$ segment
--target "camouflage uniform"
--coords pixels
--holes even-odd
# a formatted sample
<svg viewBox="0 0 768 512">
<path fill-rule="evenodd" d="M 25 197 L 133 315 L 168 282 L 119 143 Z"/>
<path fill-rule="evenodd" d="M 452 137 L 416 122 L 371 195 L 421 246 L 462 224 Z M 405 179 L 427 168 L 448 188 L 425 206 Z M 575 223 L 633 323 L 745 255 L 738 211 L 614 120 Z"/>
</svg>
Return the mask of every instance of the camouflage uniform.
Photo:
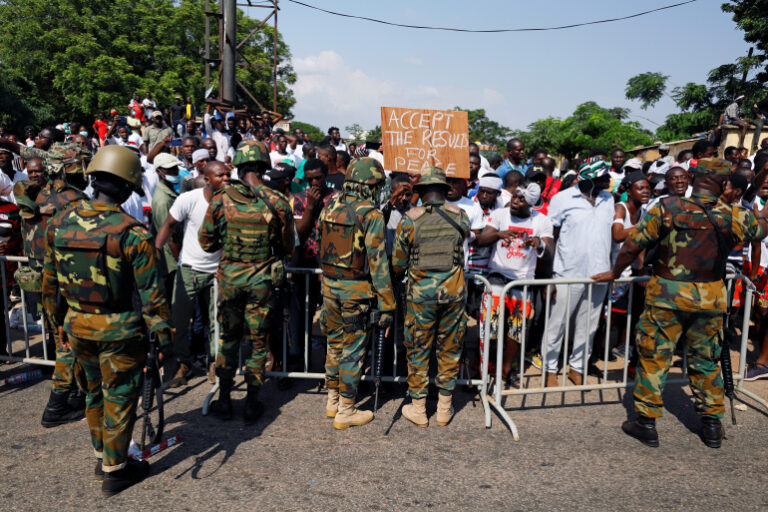
<svg viewBox="0 0 768 512">
<path fill-rule="evenodd" d="M 328 339 L 328 349 L 326 359 L 326 381 L 329 389 L 337 389 L 342 397 L 354 399 L 357 393 L 368 337 L 366 323 L 368 313 L 374 304 L 384 315 L 393 315 L 395 307 L 386 252 L 383 216 L 374 203 L 367 181 L 384 183 L 384 173 L 377 161 L 370 157 L 354 160 L 349 166 L 343 192 L 334 197 L 320 214 L 317 233 L 320 260 L 323 272 L 322 287 L 323 302 L 321 326 Z"/>
<path fill-rule="evenodd" d="M 727 204 L 715 196 L 694 194 L 691 198 L 669 197 L 658 202 L 630 235 L 630 240 L 642 249 L 658 246 L 653 276 L 646 286 L 646 308 L 639 320 L 637 343 L 640 359 L 636 375 L 634 395 L 635 410 L 644 418 L 656 418 L 662 415 L 662 392 L 677 341 L 684 335 L 688 357 L 688 372 L 697 412 L 711 418 L 722 418 L 724 410 L 723 382 L 717 362 L 721 352 L 721 331 L 727 306 L 725 285 L 722 279 L 725 262 L 719 253 L 717 235 L 705 211 L 694 202 L 699 202 L 710 211 L 728 248 L 739 243 L 762 239 L 767 235 L 751 212 L 740 207 Z M 691 173 L 727 175 L 731 164 L 717 159 L 698 160 L 698 167 L 691 167 Z"/>
<path fill-rule="evenodd" d="M 405 341 L 409 370 L 408 380 L 409 396 L 416 401 L 427 397 L 429 358 L 434 344 L 438 367 L 436 383 L 442 395 L 452 395 L 459 369 L 459 360 L 466 327 L 466 288 L 465 283 L 463 241 L 470 231 L 469 218 L 459 207 L 435 200 L 409 210 L 398 226 L 392 260 L 392 267 L 397 280 L 407 274 Z M 444 170 L 433 167 L 422 177 L 419 186 L 446 183 Z M 459 230 L 441 215 L 438 210 L 450 218 Z"/>
<path fill-rule="evenodd" d="M 48 182 L 42 188 L 36 183 L 29 181 L 21 181 L 14 186 L 14 194 L 20 206 L 24 232 L 24 253 L 29 259 L 28 265 L 22 267 L 17 274 L 20 287 L 26 291 L 35 294 L 41 293 L 42 269 L 44 259 L 47 253 L 46 244 L 46 234 L 49 223 L 58 213 L 81 204 L 86 197 L 82 191 L 69 184 L 67 180 L 76 177 L 80 182 L 84 182 L 84 169 L 91 156 L 89 152 L 76 143 L 54 143 L 46 154 Z M 43 309 L 43 319 L 55 342 L 56 359 L 52 380 L 52 395 L 43 417 L 42 424 L 47 427 L 62 423 L 65 418 L 64 409 L 60 408 L 56 413 L 56 394 L 63 395 L 78 390 L 74 374 L 76 366 L 72 350 L 62 344 L 49 313 Z M 82 394 L 68 403 L 69 408 L 75 410 L 83 410 Z"/>
<path fill-rule="evenodd" d="M 252 186 L 234 179 L 231 184 L 215 194 L 209 206 L 199 233 L 199 241 L 204 251 L 213 252 L 223 249 L 217 273 L 219 290 L 218 317 L 221 328 L 220 345 L 216 361 L 216 374 L 224 381 L 231 383 L 237 370 L 239 347 L 244 335 L 252 347 L 251 357 L 246 363 L 246 382 L 250 388 L 259 389 L 263 384 L 275 278 L 281 278 L 282 261 L 291 255 L 294 243 L 293 217 L 289 202 L 284 195 L 265 186 Z M 248 162 L 263 161 L 267 156 L 266 148 L 261 142 L 243 141 L 238 147 L 233 164 L 238 165 Z"/>
<path fill-rule="evenodd" d="M 151 236 L 143 225 L 122 211 L 118 205 L 86 201 L 51 220 L 47 233 L 46 256 L 43 271 L 43 303 L 55 326 L 63 326 L 78 362 L 83 367 L 85 380 L 81 385 L 87 389 L 86 413 L 94 449 L 99 457 L 103 456 L 103 471 L 114 471 L 124 467 L 134 421 L 142 369 L 146 358 L 145 327 L 157 334 L 162 352 L 167 352 L 172 345 L 172 331 L 169 321 L 169 311 L 158 286 L 158 276 Z M 135 288 L 143 305 L 141 314 L 134 310 L 131 296 Z M 57 305 L 56 294 L 59 290 L 65 301 Z"/>
</svg>

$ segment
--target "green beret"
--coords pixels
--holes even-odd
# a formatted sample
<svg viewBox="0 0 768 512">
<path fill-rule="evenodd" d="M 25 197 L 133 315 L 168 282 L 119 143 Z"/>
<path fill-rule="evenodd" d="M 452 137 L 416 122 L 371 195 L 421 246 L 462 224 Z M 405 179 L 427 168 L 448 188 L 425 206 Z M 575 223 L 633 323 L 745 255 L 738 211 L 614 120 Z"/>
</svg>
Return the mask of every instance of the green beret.
<svg viewBox="0 0 768 512">
<path fill-rule="evenodd" d="M 692 160 L 689 167 L 688 172 L 695 175 L 725 176 L 729 176 L 732 163 L 729 161 L 723 159 L 711 157 L 712 158 L 704 158 L 696 160 Z"/>
</svg>

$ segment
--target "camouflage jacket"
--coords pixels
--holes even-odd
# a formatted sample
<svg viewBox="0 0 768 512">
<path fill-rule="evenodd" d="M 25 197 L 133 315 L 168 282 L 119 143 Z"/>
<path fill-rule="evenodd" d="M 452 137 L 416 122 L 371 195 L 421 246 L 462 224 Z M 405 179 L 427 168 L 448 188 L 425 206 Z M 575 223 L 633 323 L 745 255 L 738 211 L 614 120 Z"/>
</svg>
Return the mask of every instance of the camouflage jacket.
<svg viewBox="0 0 768 512">
<path fill-rule="evenodd" d="M 153 240 L 147 229 L 120 209 L 119 205 L 84 201 L 79 205 L 60 213 L 50 221 L 46 235 L 46 255 L 43 269 L 42 302 L 55 327 L 62 326 L 68 334 L 79 338 L 104 341 L 117 341 L 135 339 L 144 332 L 145 327 L 156 334 L 162 350 L 166 353 L 172 345 L 172 332 L 169 309 L 160 289 Z M 135 291 L 141 303 L 141 313 L 135 309 L 133 299 Z M 65 301 L 57 303 L 57 291 Z"/>
<path fill-rule="evenodd" d="M 79 204 L 88 198 L 83 192 L 58 179 L 48 183 L 42 188 L 34 199 L 36 207 L 34 212 L 24 212 L 24 254 L 30 258 L 29 267 L 41 269 L 46 253 L 46 230 L 51 218 L 59 212 Z M 35 190 L 33 186 L 30 190 Z"/>
<path fill-rule="evenodd" d="M 453 205 L 437 202 L 412 208 L 408 211 L 399 224 L 396 232 L 392 260 L 392 266 L 396 281 L 407 275 L 407 296 L 409 300 L 424 304 L 442 304 L 465 300 L 465 284 L 462 241 L 445 236 L 445 254 L 454 254 L 457 250 L 456 244 L 458 243 L 459 261 L 455 261 L 449 270 L 439 271 L 422 270 L 414 267 L 412 258 L 415 247 L 416 221 L 422 216 L 428 213 L 430 208 L 438 205 L 456 218 L 465 235 L 469 233 L 470 223 L 467 215 L 463 210 Z M 450 232 L 456 231 L 457 238 L 461 238 L 457 231 L 445 221 L 446 229 Z"/>
<path fill-rule="evenodd" d="M 221 284 L 225 286 L 254 286 L 271 282 L 271 267 L 273 263 L 280 262 L 291 256 L 295 242 L 293 216 L 289 202 L 284 195 L 265 186 L 252 187 L 240 181 L 232 181 L 230 185 L 219 191 L 213 196 L 198 234 L 201 247 L 208 252 L 223 250 L 217 274 Z M 264 239 L 257 233 L 262 229 L 267 238 L 268 252 L 264 252 Z M 277 215 L 265 204 L 264 200 L 268 201 Z"/>
<path fill-rule="evenodd" d="M 646 304 L 659 307 L 685 311 L 703 311 L 725 312 L 727 307 L 726 288 L 722 280 L 697 280 L 697 272 L 704 273 L 700 269 L 708 269 L 710 274 L 717 259 L 717 238 L 710 236 L 706 247 L 702 247 L 702 231 L 709 231 L 709 235 L 714 235 L 714 228 L 703 210 L 690 198 L 681 198 L 683 213 L 672 216 L 663 199 L 652 207 L 640 223 L 630 234 L 630 239 L 644 250 L 658 244 L 658 253 L 663 254 L 665 262 L 661 269 L 656 269 L 646 288 Z M 737 205 L 729 205 L 714 196 L 694 195 L 705 207 L 709 208 L 730 250 L 736 244 L 765 238 L 768 233 L 762 229 L 753 213 Z M 663 275 L 659 275 L 659 270 L 663 270 Z"/>
<path fill-rule="evenodd" d="M 360 300 L 377 298 L 379 311 L 390 312 L 396 309 L 389 270 L 389 262 L 386 250 L 386 236 L 383 215 L 371 202 L 351 194 L 342 192 L 335 196 L 323 209 L 319 218 L 316 238 L 323 273 L 322 284 L 322 292 L 324 296 L 331 297 L 342 300 Z"/>
</svg>

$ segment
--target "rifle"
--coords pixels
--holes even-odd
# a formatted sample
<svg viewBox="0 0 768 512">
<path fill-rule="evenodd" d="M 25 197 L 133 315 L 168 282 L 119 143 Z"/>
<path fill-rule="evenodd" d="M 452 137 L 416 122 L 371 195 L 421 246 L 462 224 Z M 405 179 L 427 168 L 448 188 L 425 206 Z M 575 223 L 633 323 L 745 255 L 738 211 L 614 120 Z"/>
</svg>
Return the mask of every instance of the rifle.
<svg viewBox="0 0 768 512">
<path fill-rule="evenodd" d="M 383 367 L 383 354 L 385 342 L 385 331 L 378 326 L 381 316 L 381 312 L 375 309 L 369 311 L 368 322 L 368 326 L 376 335 L 374 349 L 374 366 L 373 370 L 375 386 L 374 413 L 377 412 L 379 392 Z"/>
<path fill-rule="evenodd" d="M 159 372 L 160 366 L 157 338 L 155 332 L 149 332 L 149 350 L 143 376 L 142 393 L 142 426 L 140 448 L 142 450 L 148 449 L 151 445 L 159 442 L 162 436 L 164 428 L 163 390 Z M 156 398 L 157 403 L 153 411 L 153 402 Z"/>
<path fill-rule="evenodd" d="M 732 366 L 730 356 L 731 338 L 735 336 L 735 332 L 730 324 L 733 294 L 733 290 L 729 290 L 727 298 L 727 310 L 720 335 L 722 345 L 721 350 L 720 362 L 724 386 L 724 394 L 729 400 L 732 420 L 732 424 L 736 426 L 735 410 L 733 405 L 733 401 L 735 396 L 733 378 Z"/>
</svg>

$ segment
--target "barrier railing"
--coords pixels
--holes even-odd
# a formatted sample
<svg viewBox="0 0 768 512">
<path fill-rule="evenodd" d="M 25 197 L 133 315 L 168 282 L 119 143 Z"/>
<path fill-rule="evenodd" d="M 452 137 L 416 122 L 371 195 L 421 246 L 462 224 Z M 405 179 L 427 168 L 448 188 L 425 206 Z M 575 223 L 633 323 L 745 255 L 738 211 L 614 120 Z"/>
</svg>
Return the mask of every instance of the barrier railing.
<svg viewBox="0 0 768 512">
<path fill-rule="evenodd" d="M 7 286 L 8 280 L 6 262 L 26 263 L 30 260 L 26 257 L 1 255 L 0 260 L 0 277 L 2 284 L 3 301 L 5 321 L 5 345 L 7 354 L 0 354 L 0 361 L 19 362 L 47 366 L 55 366 L 55 353 L 53 358 L 49 358 L 47 341 L 47 326 L 44 317 L 41 312 L 42 336 L 41 340 L 43 357 L 33 357 L 30 344 L 30 332 L 27 313 L 28 299 L 27 294 L 24 290 L 20 290 L 20 296 L 22 323 L 22 330 L 24 343 L 23 356 L 19 356 L 14 353 L 10 327 L 11 319 L 10 294 Z"/>
<path fill-rule="evenodd" d="M 514 438 L 518 438 L 517 430 L 503 403 L 503 396 L 573 392 L 584 392 L 596 390 L 623 389 L 635 384 L 628 376 L 629 353 L 632 347 L 633 325 L 634 285 L 647 281 L 648 277 L 620 278 L 612 283 L 628 283 L 625 332 L 623 343 L 625 355 L 620 380 L 611 382 L 608 378 L 608 363 L 610 351 L 612 312 L 611 301 L 607 301 L 606 315 L 603 342 L 604 351 L 603 356 L 602 382 L 589 384 L 589 363 L 592 344 L 590 338 L 594 287 L 608 287 L 601 294 L 610 290 L 611 283 L 596 283 L 589 279 L 541 279 L 512 281 L 504 285 L 499 295 L 496 349 L 496 369 L 492 387 L 488 369 L 489 357 L 483 357 L 483 375 L 487 376 L 483 384 L 486 388 L 484 392 L 490 404 L 509 427 Z M 520 388 L 503 389 L 502 366 L 506 333 L 504 329 L 506 304 L 504 298 L 514 290 L 522 290 L 523 312 L 519 347 L 518 376 Z M 586 286 L 587 315 L 583 318 L 576 318 L 575 322 L 586 322 L 584 349 L 582 360 L 582 384 L 567 385 L 568 373 L 566 372 L 571 336 L 571 289 L 573 285 Z M 563 338 L 560 352 L 562 359 L 558 371 L 560 385 L 546 387 L 548 352 L 548 339 L 552 297 L 549 287 L 554 285 L 567 286 L 566 297 L 561 297 L 559 291 L 557 300 L 566 300 Z M 544 307 L 541 347 L 541 376 L 527 376 L 533 382 L 540 382 L 540 386 L 526 387 L 526 350 L 529 346 L 529 320 L 526 311 L 532 300 L 531 288 L 544 287 L 543 297 Z M 738 372 L 733 376 L 737 391 L 768 407 L 766 400 L 745 389 L 744 384 L 749 326 L 754 285 L 742 274 L 729 274 L 727 278 L 727 295 L 732 298 L 734 280 L 739 279 L 745 283 L 745 294 Z M 687 351 L 682 351 L 682 373 L 680 377 L 667 379 L 666 384 L 687 384 Z M 597 307 L 603 308 L 606 301 L 602 299 Z"/>
<path fill-rule="evenodd" d="M 304 275 L 304 294 L 303 371 L 285 371 L 288 360 L 288 338 L 291 327 L 290 317 L 283 310 L 282 349 L 282 369 L 278 371 L 267 371 L 266 375 L 271 377 L 299 379 L 322 380 L 326 377 L 324 372 L 312 372 L 310 365 L 311 332 L 313 327 L 313 320 L 309 314 L 310 308 L 306 307 L 310 300 L 310 281 L 312 276 L 321 276 L 322 270 L 314 268 L 301 268 L 287 267 L 285 271 L 293 277 Z M 487 398 L 483 384 L 487 379 L 484 373 L 480 379 L 472 379 L 470 375 L 466 375 L 465 365 L 461 365 L 459 377 L 456 381 L 458 385 L 474 386 L 479 388 L 483 406 L 486 426 L 490 426 L 491 416 Z M 381 377 L 383 382 L 405 383 L 408 377 L 404 375 L 398 375 L 398 343 L 392 343 L 393 357 L 392 372 Z M 218 323 L 218 281 L 213 286 L 212 299 L 215 303 L 216 321 L 214 328 L 214 345 L 216 353 L 218 352 L 220 333 L 220 327 Z M 202 411 L 204 415 L 208 414 L 210 403 L 219 388 L 219 380 L 217 376 L 216 382 L 209 391 L 204 400 Z M 481 276 L 471 276 L 487 290 L 490 290 L 487 280 Z M 400 325 L 400 311 L 398 307 L 395 314 L 395 326 Z M 373 380 L 373 376 L 369 374 L 364 374 L 361 379 L 365 381 Z M 483 341 L 481 332 L 481 345 L 486 352 L 489 345 Z M 487 312 L 486 325 L 490 319 L 490 310 Z M 242 373 L 242 359 L 239 365 L 240 369 L 238 373 Z M 370 369 L 374 368 L 375 364 L 370 364 Z"/>
</svg>

